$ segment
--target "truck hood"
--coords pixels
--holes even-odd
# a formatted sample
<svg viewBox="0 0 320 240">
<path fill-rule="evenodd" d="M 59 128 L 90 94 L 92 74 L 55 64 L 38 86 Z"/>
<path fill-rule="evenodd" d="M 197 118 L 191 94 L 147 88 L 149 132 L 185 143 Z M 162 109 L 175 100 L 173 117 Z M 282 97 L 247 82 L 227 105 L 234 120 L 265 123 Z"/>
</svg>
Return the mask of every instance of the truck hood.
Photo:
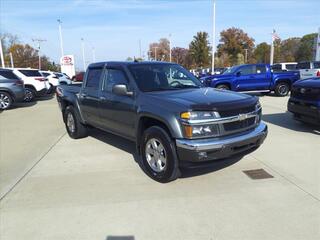
<svg viewBox="0 0 320 240">
<path fill-rule="evenodd" d="M 214 111 L 223 109 L 224 110 L 250 106 L 257 102 L 257 98 L 249 95 L 224 90 L 220 90 L 212 88 L 201 88 L 199 89 L 192 89 L 178 90 L 155 92 L 151 93 L 147 93 L 151 98 L 155 98 L 156 101 L 166 103 L 169 109 L 171 104 L 183 105 L 185 109 L 190 110 L 214 110 Z"/>
<path fill-rule="evenodd" d="M 294 83 L 294 87 L 298 87 L 315 88 L 320 88 L 320 78 L 318 77 L 314 78 L 313 78 L 302 80 L 300 80 Z"/>
</svg>

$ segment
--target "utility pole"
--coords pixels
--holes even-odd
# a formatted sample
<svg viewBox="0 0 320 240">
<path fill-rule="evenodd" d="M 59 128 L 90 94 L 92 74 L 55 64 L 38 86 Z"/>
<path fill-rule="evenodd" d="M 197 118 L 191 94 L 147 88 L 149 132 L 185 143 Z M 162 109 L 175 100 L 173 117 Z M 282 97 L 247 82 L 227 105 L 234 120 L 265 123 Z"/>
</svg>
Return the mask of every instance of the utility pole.
<svg viewBox="0 0 320 240">
<path fill-rule="evenodd" d="M 4 58 L 2 44 L 2 38 L 0 38 L 0 54 L 1 60 L 2 68 L 5 68 Z"/>
<path fill-rule="evenodd" d="M 139 39 L 139 53 L 140 59 L 142 59 L 142 55 L 141 44 L 141 39 Z"/>
<path fill-rule="evenodd" d="M 170 32 L 169 37 L 169 61 L 172 62 L 172 54 L 171 41 L 171 36 L 172 36 Z"/>
<path fill-rule="evenodd" d="M 317 39 L 316 46 L 316 56 L 315 61 L 320 61 L 320 28 L 319 26 Z"/>
<path fill-rule="evenodd" d="M 247 58 L 248 60 L 247 56 L 248 58 L 248 49 L 244 49 L 245 51 L 245 63 L 247 63 Z"/>
<path fill-rule="evenodd" d="M 82 51 L 83 65 L 83 70 L 86 71 L 85 55 L 84 43 L 84 39 L 82 38 L 81 38 L 81 43 Z"/>
<path fill-rule="evenodd" d="M 217 1 L 213 0 L 213 25 L 212 42 L 212 69 L 211 73 L 213 76 L 215 67 L 215 62 L 213 61 L 215 61 L 214 57 L 215 53 L 215 42 L 216 28 L 215 24 L 216 12 L 216 2 Z"/>
<path fill-rule="evenodd" d="M 157 48 L 159 47 L 153 47 L 155 51 L 155 61 L 157 61 Z"/>
<path fill-rule="evenodd" d="M 62 32 L 61 23 L 63 22 L 59 19 L 57 20 L 59 24 L 59 29 L 60 43 L 61 53 L 61 57 L 65 56 L 64 55 L 63 45 Z"/>
<path fill-rule="evenodd" d="M 39 61 L 38 59 L 39 63 L 39 68 L 38 66 L 39 70 L 41 70 L 41 59 L 40 50 L 41 46 L 40 48 L 41 42 L 45 42 L 47 40 L 43 39 L 32 39 L 33 42 L 37 42 L 38 44 L 38 53 Z"/>
<path fill-rule="evenodd" d="M 92 54 L 93 62 L 96 62 L 95 52 L 95 48 L 93 46 L 92 49 Z"/>
<path fill-rule="evenodd" d="M 11 67 L 14 68 L 14 65 L 13 56 L 11 52 L 9 53 L 10 57 Z"/>
</svg>

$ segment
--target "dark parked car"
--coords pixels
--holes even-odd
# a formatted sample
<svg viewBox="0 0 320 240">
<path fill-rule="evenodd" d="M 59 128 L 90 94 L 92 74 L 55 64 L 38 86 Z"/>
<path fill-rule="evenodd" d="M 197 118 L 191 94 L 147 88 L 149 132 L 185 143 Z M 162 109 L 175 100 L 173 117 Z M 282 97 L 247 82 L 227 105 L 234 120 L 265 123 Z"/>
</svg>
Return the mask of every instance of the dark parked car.
<svg viewBox="0 0 320 240">
<path fill-rule="evenodd" d="M 290 98 L 288 102 L 288 111 L 292 112 L 297 120 L 313 124 L 320 125 L 320 79 L 316 77 L 316 78 L 307 79 L 299 81 L 294 84 L 292 89 Z"/>
<path fill-rule="evenodd" d="M 242 156 L 258 148 L 263 142 L 267 134 L 267 127 L 261 120 L 261 105 L 256 97 L 228 91 L 209 88 L 203 88 L 199 80 L 181 66 L 176 64 L 161 62 L 103 62 L 91 64 L 88 68 L 82 86 L 71 86 L 65 85 L 57 87 L 57 99 L 59 103 L 68 134 L 72 138 L 79 138 L 87 136 L 87 125 L 122 136 L 135 142 L 137 150 L 141 157 L 140 164 L 147 174 L 158 182 L 167 182 L 179 178 L 179 166 L 187 165 L 227 158 L 236 155 Z"/>
<path fill-rule="evenodd" d="M 10 108 L 13 102 L 19 102 L 24 100 L 25 93 L 24 84 L 22 80 L 14 74 L 12 70 L 8 69 L 0 69 L 0 110 L 4 110 Z"/>
<path fill-rule="evenodd" d="M 84 77 L 84 73 L 86 72 L 80 72 L 78 73 L 74 76 L 72 77 L 72 81 L 77 82 L 82 82 Z"/>
</svg>

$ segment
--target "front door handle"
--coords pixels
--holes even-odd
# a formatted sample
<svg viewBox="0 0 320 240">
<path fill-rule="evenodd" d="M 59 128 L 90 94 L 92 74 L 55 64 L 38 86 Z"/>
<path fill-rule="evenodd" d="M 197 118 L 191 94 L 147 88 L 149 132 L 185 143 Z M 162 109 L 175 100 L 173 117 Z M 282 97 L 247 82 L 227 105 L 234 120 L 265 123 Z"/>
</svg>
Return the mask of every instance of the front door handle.
<svg viewBox="0 0 320 240">
<path fill-rule="evenodd" d="M 102 101 L 106 101 L 108 99 L 105 97 L 99 97 L 99 100 Z"/>
</svg>

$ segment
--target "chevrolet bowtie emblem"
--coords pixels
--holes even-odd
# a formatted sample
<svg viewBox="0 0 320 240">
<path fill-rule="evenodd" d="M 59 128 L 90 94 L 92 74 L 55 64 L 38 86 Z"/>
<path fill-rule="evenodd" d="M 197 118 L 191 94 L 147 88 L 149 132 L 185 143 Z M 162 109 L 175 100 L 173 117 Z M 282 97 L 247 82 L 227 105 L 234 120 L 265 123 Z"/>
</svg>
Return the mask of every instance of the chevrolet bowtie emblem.
<svg viewBox="0 0 320 240">
<path fill-rule="evenodd" d="M 239 121 L 243 121 L 243 120 L 247 119 L 247 114 L 239 114 L 238 118 L 239 116 Z"/>
<path fill-rule="evenodd" d="M 302 94 L 306 92 L 306 89 L 305 88 L 301 88 L 300 91 Z"/>
</svg>

